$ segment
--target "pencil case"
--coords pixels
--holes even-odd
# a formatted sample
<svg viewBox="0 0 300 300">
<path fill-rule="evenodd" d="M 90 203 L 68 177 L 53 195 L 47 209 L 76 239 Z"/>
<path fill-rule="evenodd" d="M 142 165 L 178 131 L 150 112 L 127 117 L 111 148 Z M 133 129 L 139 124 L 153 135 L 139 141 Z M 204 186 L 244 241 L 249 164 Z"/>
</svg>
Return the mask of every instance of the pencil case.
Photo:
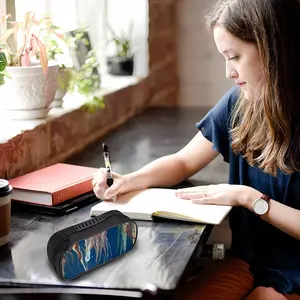
<svg viewBox="0 0 300 300">
<path fill-rule="evenodd" d="M 72 280 L 84 274 L 105 264 L 122 256 L 133 248 L 136 242 L 138 233 L 138 228 L 136 222 L 123 214 L 119 211 L 113 210 L 93 218 L 56 232 L 50 238 L 47 245 L 47 250 L 48 260 L 60 278 L 67 281 Z"/>
</svg>

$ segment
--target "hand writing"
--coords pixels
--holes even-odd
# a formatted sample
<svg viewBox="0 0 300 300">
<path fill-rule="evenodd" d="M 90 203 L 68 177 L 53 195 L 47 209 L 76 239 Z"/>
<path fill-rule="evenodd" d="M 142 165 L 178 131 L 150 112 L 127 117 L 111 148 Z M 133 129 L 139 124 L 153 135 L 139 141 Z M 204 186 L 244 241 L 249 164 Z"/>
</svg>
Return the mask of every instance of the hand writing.
<svg viewBox="0 0 300 300">
<path fill-rule="evenodd" d="M 106 200 L 111 200 L 115 201 L 118 195 L 122 194 L 124 191 L 125 176 L 115 173 L 113 173 L 114 182 L 112 186 L 110 187 L 107 186 L 107 170 L 104 168 L 100 168 L 97 172 L 93 174 L 93 178 L 92 182 L 93 186 L 93 190 L 95 194 L 99 199 Z"/>
</svg>

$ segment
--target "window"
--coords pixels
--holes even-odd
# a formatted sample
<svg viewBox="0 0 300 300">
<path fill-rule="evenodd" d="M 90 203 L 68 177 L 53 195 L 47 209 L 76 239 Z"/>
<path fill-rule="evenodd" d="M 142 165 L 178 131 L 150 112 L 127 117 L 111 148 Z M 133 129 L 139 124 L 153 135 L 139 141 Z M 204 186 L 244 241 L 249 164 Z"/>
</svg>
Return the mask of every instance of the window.
<svg viewBox="0 0 300 300">
<path fill-rule="evenodd" d="M 108 56 L 106 24 L 107 20 L 116 33 L 120 33 L 123 30 L 128 30 L 131 21 L 133 25 L 132 39 L 135 61 L 135 75 L 140 76 L 146 76 L 148 73 L 148 0 L 90 0 L 86 1 L 78 0 L 15 0 L 15 4 L 16 20 L 22 20 L 24 13 L 28 11 L 33 11 L 38 15 L 47 13 L 51 15 L 54 23 L 66 31 L 70 31 L 83 25 L 89 27 L 92 45 L 97 53 L 101 67 L 101 72 L 105 72 L 105 68 L 106 54 Z M 0 12 L 5 10 L 5 6 L 6 0 L 0 0 Z"/>
<path fill-rule="evenodd" d="M 26 0 L 27 1 L 22 0 L 15 0 L 15 6 L 16 20 L 19 21 L 23 21 L 23 17 L 25 13 L 29 11 L 33 11 L 38 15 L 45 14 L 47 11 L 47 2 L 49 1 Z"/>
<path fill-rule="evenodd" d="M 133 28 L 132 33 L 133 45 L 133 49 L 135 58 L 135 62 L 137 66 L 137 70 L 136 71 L 138 75 L 145 76 L 148 74 L 148 22 L 149 24 L 148 0 L 106 0 L 108 5 L 107 6 L 107 14 L 106 12 L 107 21 L 113 28 L 117 33 L 124 31 L 128 31 L 130 26 L 130 22 L 132 21 Z"/>
<path fill-rule="evenodd" d="M 0 0 L 0 16 L 2 16 L 6 14 L 6 0 Z"/>
</svg>

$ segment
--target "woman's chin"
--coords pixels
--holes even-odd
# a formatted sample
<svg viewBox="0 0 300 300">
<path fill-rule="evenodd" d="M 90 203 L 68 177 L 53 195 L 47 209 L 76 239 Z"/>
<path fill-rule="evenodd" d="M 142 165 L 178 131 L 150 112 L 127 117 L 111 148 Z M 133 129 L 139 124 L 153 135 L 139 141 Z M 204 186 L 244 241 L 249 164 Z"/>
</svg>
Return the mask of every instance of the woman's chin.
<svg viewBox="0 0 300 300">
<path fill-rule="evenodd" d="M 253 95 L 254 94 L 246 90 L 241 89 L 243 90 L 242 91 L 244 95 L 245 99 L 249 100 L 247 101 L 252 101 L 254 99 Z"/>
</svg>

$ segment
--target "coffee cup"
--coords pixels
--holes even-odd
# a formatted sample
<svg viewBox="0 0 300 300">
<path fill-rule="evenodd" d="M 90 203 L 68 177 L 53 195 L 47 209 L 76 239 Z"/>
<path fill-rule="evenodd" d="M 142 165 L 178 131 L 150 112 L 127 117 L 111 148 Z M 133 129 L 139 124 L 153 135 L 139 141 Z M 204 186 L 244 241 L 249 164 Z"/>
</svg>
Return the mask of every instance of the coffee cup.
<svg viewBox="0 0 300 300">
<path fill-rule="evenodd" d="M 11 223 L 11 199 L 12 187 L 7 180 L 3 179 L 0 179 L 0 246 L 2 246 L 6 244 L 10 241 L 10 236 L 9 238 L 10 233 Z"/>
</svg>

